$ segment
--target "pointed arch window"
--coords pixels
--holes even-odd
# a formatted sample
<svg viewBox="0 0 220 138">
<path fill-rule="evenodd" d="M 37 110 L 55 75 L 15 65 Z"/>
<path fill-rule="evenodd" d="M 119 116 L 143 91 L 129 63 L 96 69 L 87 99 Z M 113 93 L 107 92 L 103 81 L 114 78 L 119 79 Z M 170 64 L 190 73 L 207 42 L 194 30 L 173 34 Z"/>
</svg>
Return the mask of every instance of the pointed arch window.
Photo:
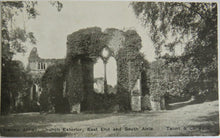
<svg viewBox="0 0 220 138">
<path fill-rule="evenodd" d="M 41 69 L 43 69 L 43 63 L 41 61 Z"/>
</svg>

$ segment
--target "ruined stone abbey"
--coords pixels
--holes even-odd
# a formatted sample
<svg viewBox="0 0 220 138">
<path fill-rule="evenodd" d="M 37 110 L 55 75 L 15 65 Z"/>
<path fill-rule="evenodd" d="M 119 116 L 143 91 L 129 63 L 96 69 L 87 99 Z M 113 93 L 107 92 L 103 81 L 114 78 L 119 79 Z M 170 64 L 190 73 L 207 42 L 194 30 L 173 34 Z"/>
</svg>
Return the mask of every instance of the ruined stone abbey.
<svg viewBox="0 0 220 138">
<path fill-rule="evenodd" d="M 34 47 L 31 51 L 29 56 L 28 59 L 28 64 L 27 68 L 32 77 L 33 80 L 33 84 L 31 88 L 30 97 L 31 100 L 36 99 L 38 100 L 42 91 L 41 87 L 39 85 L 41 77 L 43 76 L 45 72 L 48 67 L 57 63 L 64 63 L 64 59 L 44 59 L 39 57 L 38 52 L 36 47 Z"/>
<path fill-rule="evenodd" d="M 147 84 L 142 82 L 146 79 L 144 73 L 146 73 L 146 69 L 144 68 L 145 60 L 139 51 L 141 47 L 141 39 L 139 35 L 133 30 L 129 30 L 125 32 L 117 29 L 111 28 L 104 31 L 97 27 L 82 29 L 67 36 L 67 52 L 66 59 L 43 59 L 39 57 L 37 52 L 37 48 L 33 48 L 30 54 L 28 61 L 28 68 L 33 78 L 34 81 L 31 91 L 30 97 L 31 99 L 40 97 L 43 88 L 39 87 L 39 82 L 48 67 L 58 64 L 65 64 L 65 75 L 59 80 L 63 80 L 61 84 L 59 84 L 63 89 L 63 93 L 65 93 L 65 98 L 68 98 L 68 103 L 70 107 L 70 113 L 79 112 L 82 110 L 93 110 L 96 100 L 94 94 L 94 80 L 93 67 L 102 50 L 107 47 L 111 52 L 111 56 L 115 58 L 117 66 L 117 94 L 119 110 L 126 110 L 139 111 L 150 108 L 149 101 L 149 92 L 144 85 Z M 51 82 L 47 82 L 48 84 Z"/>
</svg>

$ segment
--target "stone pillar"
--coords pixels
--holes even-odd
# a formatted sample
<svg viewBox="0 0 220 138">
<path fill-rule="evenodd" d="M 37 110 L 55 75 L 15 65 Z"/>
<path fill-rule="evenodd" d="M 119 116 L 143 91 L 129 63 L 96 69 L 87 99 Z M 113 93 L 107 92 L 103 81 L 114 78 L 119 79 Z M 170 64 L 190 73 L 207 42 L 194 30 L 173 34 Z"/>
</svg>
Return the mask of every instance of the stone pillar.
<svg viewBox="0 0 220 138">
<path fill-rule="evenodd" d="M 160 101 L 154 101 L 151 99 L 150 101 L 152 110 L 155 111 L 157 111 L 161 110 L 161 106 Z"/>
<path fill-rule="evenodd" d="M 166 110 L 165 99 L 165 97 L 160 97 L 158 101 L 151 100 L 153 99 L 151 97 L 150 99 L 151 107 L 153 111 Z"/>
<path fill-rule="evenodd" d="M 33 98 L 33 84 L 30 91 L 30 99 L 32 102 Z"/>
<path fill-rule="evenodd" d="M 82 67 L 83 79 L 84 91 L 83 98 L 82 109 L 84 110 L 88 110 L 93 111 L 94 109 L 94 83 L 93 64 L 94 64 L 92 60 L 93 59 L 88 58 L 84 58 L 82 61 Z"/>
<path fill-rule="evenodd" d="M 63 97 L 66 97 L 66 81 L 64 81 L 63 86 Z"/>
<path fill-rule="evenodd" d="M 66 92 L 70 107 L 70 112 L 73 113 L 79 113 L 80 111 L 81 106 L 80 105 L 83 99 L 84 88 L 83 81 L 83 75 L 82 68 L 81 59 L 74 59 L 72 64 L 69 65 L 68 73 L 66 77 Z"/>
<path fill-rule="evenodd" d="M 132 111 L 141 111 L 141 96 L 133 96 L 135 95 L 131 96 L 131 107 Z"/>
<path fill-rule="evenodd" d="M 141 111 L 141 85 L 140 80 L 139 78 L 136 82 L 135 86 L 134 87 L 131 92 L 131 110 L 134 111 Z"/>
<path fill-rule="evenodd" d="M 161 97 L 160 103 L 161 107 L 161 110 L 166 110 L 165 99 L 165 97 Z"/>
<path fill-rule="evenodd" d="M 129 88 L 131 99 L 131 110 L 134 111 L 141 111 L 141 78 L 138 78 L 133 88 L 132 85 L 132 81 L 131 83 L 132 76 L 132 72 L 131 74 L 132 67 L 131 62 L 130 60 L 128 64 L 129 78 Z"/>
</svg>

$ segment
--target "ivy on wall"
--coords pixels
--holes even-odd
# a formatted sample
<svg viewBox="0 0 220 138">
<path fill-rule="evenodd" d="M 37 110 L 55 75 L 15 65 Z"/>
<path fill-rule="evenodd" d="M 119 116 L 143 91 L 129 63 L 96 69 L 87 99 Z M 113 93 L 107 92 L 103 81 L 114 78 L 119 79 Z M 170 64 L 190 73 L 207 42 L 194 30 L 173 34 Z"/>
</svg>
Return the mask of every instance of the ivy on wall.
<svg viewBox="0 0 220 138">
<path fill-rule="evenodd" d="M 130 92 L 131 90 L 134 86 L 137 80 L 137 79 L 141 77 L 141 72 L 145 69 L 146 69 L 148 63 L 144 58 L 143 54 L 138 51 L 142 48 L 141 42 L 141 38 L 137 33 L 137 32 L 133 30 L 129 30 L 125 32 L 122 34 L 126 37 L 123 44 L 123 48 L 121 48 L 116 56 L 117 66 L 118 89 L 119 101 L 120 109 L 123 110 L 130 110 Z"/>
<path fill-rule="evenodd" d="M 101 50 L 106 46 L 107 37 L 108 36 L 103 33 L 102 34 L 101 28 L 95 27 L 91 28 L 82 29 L 71 34 L 67 36 L 67 55 L 66 59 L 67 63 L 71 63 L 72 59 L 80 55 L 83 55 L 84 58 L 90 58 L 95 60 L 100 54 Z"/>
<path fill-rule="evenodd" d="M 66 98 L 64 97 L 63 92 L 64 85 L 63 85 L 65 78 L 66 68 L 64 64 L 56 64 L 47 68 L 47 69 L 41 80 L 41 86 L 43 89 L 43 91 L 40 98 L 41 109 L 42 111 L 46 111 L 53 110 L 52 108 L 56 109 L 55 110 L 55 112 L 68 112 L 68 103 L 66 102 Z"/>
<path fill-rule="evenodd" d="M 93 73 L 88 71 L 88 68 L 93 69 L 93 65 L 100 56 L 101 52 L 104 47 L 109 47 L 113 54 L 111 55 L 116 59 L 117 65 L 117 92 L 118 102 L 120 109 L 125 111 L 130 109 L 130 91 L 135 84 L 138 78 L 145 75 L 141 75 L 141 72 L 147 72 L 148 64 L 140 50 L 142 46 L 141 43 L 141 37 L 133 30 L 129 30 L 125 32 L 121 31 L 117 29 L 107 29 L 103 33 L 99 27 L 94 27 L 90 28 L 82 29 L 71 34 L 67 38 L 67 54 L 65 64 L 61 66 L 55 65 L 57 69 L 53 68 L 48 68 L 42 80 L 45 82 L 44 87 L 48 89 L 48 91 L 56 91 L 58 96 L 63 96 L 59 95 L 63 88 L 63 82 L 66 81 L 66 91 L 68 99 L 70 106 L 83 101 L 88 100 L 92 100 L 92 95 L 87 96 L 93 92 L 89 92 L 90 86 L 93 86 Z M 86 66 L 83 64 L 88 64 L 90 65 Z M 88 63 L 84 62 L 88 60 Z M 90 105 L 93 103 L 87 103 Z M 88 77 L 92 79 L 88 79 Z"/>
</svg>

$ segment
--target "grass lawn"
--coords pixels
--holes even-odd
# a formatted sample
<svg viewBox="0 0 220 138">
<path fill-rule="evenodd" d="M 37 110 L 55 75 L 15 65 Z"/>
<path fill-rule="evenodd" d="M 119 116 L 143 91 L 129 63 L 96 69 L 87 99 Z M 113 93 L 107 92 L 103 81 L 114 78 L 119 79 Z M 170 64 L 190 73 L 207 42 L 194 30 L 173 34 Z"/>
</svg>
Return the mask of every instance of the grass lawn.
<svg viewBox="0 0 220 138">
<path fill-rule="evenodd" d="M 32 113 L 14 114 L 7 116 L 0 116 L 0 130 L 1 136 L 67 136 L 72 137 L 76 136 L 80 137 L 87 136 L 185 136 L 189 135 L 194 136 L 219 135 L 219 112 L 218 101 L 213 101 L 197 104 L 190 104 L 186 102 L 178 103 L 171 105 L 171 110 L 152 112 L 153 111 L 148 111 L 136 113 L 133 112 L 129 113 L 93 114 L 79 113 L 81 114 L 46 114 Z"/>
</svg>

